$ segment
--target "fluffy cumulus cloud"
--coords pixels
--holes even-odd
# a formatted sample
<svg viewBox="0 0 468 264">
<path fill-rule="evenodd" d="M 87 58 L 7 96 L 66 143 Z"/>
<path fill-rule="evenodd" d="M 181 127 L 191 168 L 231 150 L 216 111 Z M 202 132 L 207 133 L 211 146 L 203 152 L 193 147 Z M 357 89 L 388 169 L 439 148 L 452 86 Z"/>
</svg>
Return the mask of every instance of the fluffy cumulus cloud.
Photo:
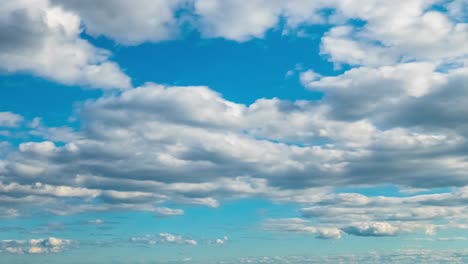
<svg viewBox="0 0 468 264">
<path fill-rule="evenodd" d="M 198 31 L 205 38 L 223 38 L 236 41 L 245 41 L 255 38 L 261 38 L 271 29 L 282 29 L 284 33 L 299 32 L 301 27 L 314 24 L 326 24 L 332 28 L 322 38 L 322 53 L 338 66 L 344 64 L 371 66 L 393 64 L 403 61 L 421 60 L 449 64 L 454 60 L 462 64 L 467 52 L 465 42 L 468 37 L 468 30 L 463 18 L 466 8 L 464 1 L 439 1 L 435 0 L 391 1 L 374 0 L 367 2 L 365 9 L 358 2 L 338 0 L 327 1 L 281 0 L 268 1 L 258 0 L 248 2 L 211 0 L 207 1 L 192 0 L 124 1 L 100 1 L 99 5 L 92 1 L 31 0 L 5 1 L 0 7 L 2 36 L 0 46 L 1 68 L 8 72 L 30 72 L 59 82 L 101 88 L 114 88 L 125 89 L 131 86 L 129 77 L 122 72 L 117 64 L 109 60 L 111 54 L 107 51 L 96 47 L 80 37 L 82 31 L 96 37 L 101 35 L 126 45 L 134 45 L 146 42 L 155 42 L 183 37 L 186 31 Z M 443 6 L 448 12 L 440 12 L 431 7 L 437 4 Z M 347 22 L 355 20 L 364 20 L 364 27 Z"/>
<path fill-rule="evenodd" d="M 365 237 L 376 237 L 404 235 L 418 233 L 433 236 L 440 230 L 455 229 L 467 229 L 467 222 L 468 212 L 465 205 L 467 201 L 467 190 L 466 187 L 446 193 L 430 194 L 417 194 L 406 197 L 391 197 L 379 196 L 371 197 L 355 193 L 344 193 L 323 195 L 320 200 L 314 202 L 312 206 L 305 207 L 300 210 L 303 218 L 270 219 L 263 224 L 266 229 L 274 231 L 308 234 L 318 234 L 317 238 L 321 238 L 321 232 L 328 232 L 325 234 L 344 234 Z M 340 235 L 333 238 L 340 238 Z"/>
<path fill-rule="evenodd" d="M 428 1 L 424 0 L 404 1 L 384 1 L 376 0 L 365 3 L 367 8 L 363 8 L 356 3 L 348 1 L 337 1 L 337 10 L 343 17 L 359 19 L 366 22 L 364 26 L 344 26 L 338 25 L 330 30 L 322 39 L 322 52 L 330 56 L 330 60 L 338 64 L 365 65 L 384 65 L 393 64 L 403 61 L 418 60 L 431 61 L 442 63 L 465 57 L 467 52 L 466 45 L 463 44 L 467 38 L 467 24 L 450 18 L 449 14 L 436 11 L 431 7 L 436 4 L 444 4 L 444 1 Z M 450 2 L 445 1 L 445 5 Z"/>
<path fill-rule="evenodd" d="M 51 0 L 52 3 L 79 14 L 81 18 L 85 23 L 86 31 L 94 36 L 105 35 L 121 43 L 128 44 L 135 44 L 147 41 L 157 41 L 175 38 L 178 34 L 179 28 L 182 22 L 178 21 L 175 14 L 178 9 L 182 8 L 184 4 L 184 0 L 141 0 L 128 2 L 124 0 L 112 1 L 107 0 L 101 1 L 97 5 L 95 1 L 89 0 L 82 1 L 78 0 Z"/>
<path fill-rule="evenodd" d="M 195 13 L 201 17 L 200 26 L 203 34 L 208 37 L 221 37 L 239 41 L 243 41 L 255 37 L 262 37 L 267 30 L 273 27 L 278 23 L 280 10 L 281 6 L 279 1 L 255 0 L 243 3 L 233 0 L 224 1 L 220 0 L 197 0 L 195 3 Z"/>
<path fill-rule="evenodd" d="M 131 2 L 103 0 L 97 5 L 92 1 L 74 1 L 50 0 L 52 4 L 76 15 L 84 24 L 87 32 L 94 36 L 103 35 L 126 45 L 132 45 L 149 41 L 154 42 L 182 37 L 185 31 L 199 31 L 203 37 L 219 37 L 237 41 L 245 41 L 250 39 L 263 37 L 267 31 L 282 28 L 284 33 L 297 32 L 303 25 L 324 24 L 336 26 L 324 39 L 323 52 L 329 54 L 333 60 L 339 63 L 354 63 L 367 60 L 364 55 L 365 48 L 369 48 L 372 55 L 384 55 L 386 60 L 398 60 L 399 56 L 406 56 L 410 53 L 419 58 L 430 57 L 440 59 L 446 56 L 456 57 L 466 51 L 462 42 L 466 36 L 466 25 L 462 23 L 466 7 L 463 1 L 439 1 L 435 0 L 393 1 L 374 0 L 366 2 L 365 9 L 358 2 L 339 0 L 326 1 L 288 0 L 256 0 L 247 2 L 211 0 L 159 0 L 155 1 L 141 0 Z M 364 27 L 341 28 L 347 21 L 355 19 L 367 21 Z M 449 11 L 445 14 L 432 10 L 431 6 L 436 4 L 443 5 Z M 450 45 L 450 51 L 440 52 L 441 45 Z M 379 52 L 390 46 L 393 52 L 385 53 Z M 370 56 L 369 62 L 375 63 L 376 56 Z"/>
<path fill-rule="evenodd" d="M 27 72 L 62 83 L 72 85 L 82 85 L 87 87 L 113 89 L 125 89 L 131 87 L 129 77 L 123 73 L 117 64 L 109 60 L 111 52 L 96 47 L 80 37 L 81 29 L 79 16 L 60 7 L 51 5 L 47 0 L 21 0 L 19 1 L 3 1 L 0 5 L 0 69 L 8 73 Z"/>
<path fill-rule="evenodd" d="M 49 238 L 44 238 L 25 240 L 4 240 L 0 241 L 0 252 L 4 253 L 15 254 L 36 254 L 57 253 L 61 252 L 69 248 L 72 244 L 71 240 L 62 239 L 53 237 L 47 237 Z"/>
</svg>

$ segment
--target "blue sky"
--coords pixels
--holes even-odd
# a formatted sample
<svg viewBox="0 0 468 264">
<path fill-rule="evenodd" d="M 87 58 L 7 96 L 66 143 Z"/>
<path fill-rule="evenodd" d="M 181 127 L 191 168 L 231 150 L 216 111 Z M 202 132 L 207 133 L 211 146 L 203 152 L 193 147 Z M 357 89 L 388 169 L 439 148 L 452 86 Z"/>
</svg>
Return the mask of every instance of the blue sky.
<svg viewBox="0 0 468 264">
<path fill-rule="evenodd" d="M 387 262 L 392 263 L 437 262 L 462 263 L 468 261 L 468 178 L 466 106 L 468 99 L 468 6 L 465 0 L 368 1 L 364 6 L 357 1 L 257 0 L 247 2 L 231 0 L 113 1 L 12 0 L 0 3 L 0 256 L 7 263 L 286 263 Z"/>
</svg>

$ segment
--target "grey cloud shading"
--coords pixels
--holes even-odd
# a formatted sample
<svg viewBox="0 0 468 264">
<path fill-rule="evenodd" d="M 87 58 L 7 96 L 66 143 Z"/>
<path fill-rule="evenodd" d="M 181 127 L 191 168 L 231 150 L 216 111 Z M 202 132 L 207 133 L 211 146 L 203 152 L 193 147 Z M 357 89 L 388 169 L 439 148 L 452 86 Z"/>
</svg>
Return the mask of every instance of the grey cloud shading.
<svg viewBox="0 0 468 264">
<path fill-rule="evenodd" d="M 0 112 L 0 128 L 3 127 L 17 127 L 24 119 L 21 115 L 10 112 Z"/>
<path fill-rule="evenodd" d="M 328 103 L 305 101 L 288 102 L 277 99 L 260 99 L 248 106 L 225 100 L 222 96 L 206 87 L 168 87 L 149 83 L 144 86 L 118 94 L 86 102 L 77 110 L 83 125 L 80 129 L 68 132 L 68 139 L 63 146 L 50 141 L 24 143 L 2 163 L 2 188 L 5 195 L 17 197 L 19 203 L 27 204 L 28 195 L 40 196 L 37 202 L 49 203 L 60 196 L 66 200 L 53 202 L 56 212 L 66 204 L 68 198 L 83 197 L 85 202 L 98 201 L 102 204 L 94 208 L 98 210 L 134 208 L 154 212 L 166 202 L 186 204 L 200 204 L 217 207 L 220 200 L 228 198 L 263 197 L 285 202 L 315 203 L 323 192 L 315 190 L 343 186 L 370 184 L 378 185 L 391 184 L 420 188 L 462 186 L 466 184 L 463 156 L 464 135 L 461 131 L 433 130 L 429 127 L 423 130 L 406 127 L 392 127 L 380 129 L 369 120 L 342 120 L 331 115 Z M 75 211 L 90 210 L 93 205 L 76 206 Z M 325 140 L 330 143 L 316 143 Z"/>
<path fill-rule="evenodd" d="M 131 87 L 130 78 L 122 72 L 117 64 L 109 60 L 110 52 L 96 47 L 80 37 L 82 31 L 79 16 L 52 5 L 47 0 L 31 1 L 22 0 L 20 1 L 3 1 L 0 5 L 0 59 L 0 70 L 7 73 L 29 73 L 67 85 L 81 85 L 87 87 L 102 89 L 127 89 Z"/>
<path fill-rule="evenodd" d="M 397 231 L 399 229 L 395 227 L 388 223 L 375 222 L 373 223 L 362 223 L 357 225 L 353 225 L 342 228 L 343 231 L 349 234 L 360 236 L 395 236 Z"/>
<path fill-rule="evenodd" d="M 176 38 L 179 34 L 179 27 L 182 27 L 182 21 L 178 21 L 176 17 L 176 12 L 180 9 L 184 7 L 186 1 L 182 0 L 158 0 L 154 1 L 140 0 L 129 2 L 124 0 L 112 1 L 105 0 L 98 3 L 94 1 L 56 0 L 51 0 L 52 3 L 79 14 L 85 24 L 87 32 L 95 36 L 105 35 L 123 44 L 132 45 L 141 43 L 147 41 L 159 41 Z"/>
</svg>

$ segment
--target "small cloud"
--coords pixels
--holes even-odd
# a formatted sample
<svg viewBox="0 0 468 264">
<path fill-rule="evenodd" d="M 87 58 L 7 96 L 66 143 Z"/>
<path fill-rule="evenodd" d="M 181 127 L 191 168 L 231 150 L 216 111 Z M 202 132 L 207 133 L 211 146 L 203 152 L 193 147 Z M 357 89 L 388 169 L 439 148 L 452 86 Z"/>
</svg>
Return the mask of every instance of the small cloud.
<svg viewBox="0 0 468 264">
<path fill-rule="evenodd" d="M 468 238 L 464 237 L 441 237 L 436 240 L 441 241 L 467 241 L 468 239 Z"/>
<path fill-rule="evenodd" d="M 16 127 L 20 125 L 20 124 L 24 119 L 22 116 L 11 112 L 0 112 L 0 127 Z"/>
<path fill-rule="evenodd" d="M 286 78 L 288 78 L 294 75 L 295 73 L 295 71 L 293 70 L 288 70 L 285 75 Z"/>
<path fill-rule="evenodd" d="M 196 246 L 199 242 L 193 239 L 184 237 L 184 236 L 172 234 L 170 233 L 161 233 L 157 235 L 155 235 L 135 236 L 130 238 L 129 241 L 133 243 L 137 243 L 150 245 L 163 244 L 183 244 Z"/>
<path fill-rule="evenodd" d="M 184 214 L 184 210 L 180 209 L 175 209 L 164 207 L 159 207 L 154 209 L 155 216 L 160 217 L 166 217 L 182 215 Z"/>
<path fill-rule="evenodd" d="M 342 234 L 342 232 L 340 229 L 336 228 L 319 228 L 317 231 L 317 233 L 316 238 L 323 239 L 340 239 Z"/>
<path fill-rule="evenodd" d="M 357 223 L 341 229 L 348 234 L 358 236 L 376 236 L 374 237 L 383 236 L 395 236 L 399 230 L 398 228 L 394 226 L 389 223 L 383 222 L 373 222 L 369 223 Z"/>
<path fill-rule="evenodd" d="M 215 240 L 215 244 L 221 245 L 226 243 L 229 239 L 227 236 L 222 237 L 224 238 L 219 238 Z"/>
<path fill-rule="evenodd" d="M 28 124 L 30 128 L 37 128 L 41 125 L 42 121 L 43 120 L 39 117 L 35 117 L 31 122 L 28 123 L 30 124 Z"/>
<path fill-rule="evenodd" d="M 87 224 L 92 225 L 101 225 L 105 223 L 103 220 L 99 219 L 92 219 L 94 220 L 90 220 L 86 221 Z"/>
<path fill-rule="evenodd" d="M 300 74 L 300 80 L 302 84 L 306 86 L 310 83 L 314 81 L 317 81 L 320 77 L 321 79 L 321 75 L 310 69 Z"/>
</svg>

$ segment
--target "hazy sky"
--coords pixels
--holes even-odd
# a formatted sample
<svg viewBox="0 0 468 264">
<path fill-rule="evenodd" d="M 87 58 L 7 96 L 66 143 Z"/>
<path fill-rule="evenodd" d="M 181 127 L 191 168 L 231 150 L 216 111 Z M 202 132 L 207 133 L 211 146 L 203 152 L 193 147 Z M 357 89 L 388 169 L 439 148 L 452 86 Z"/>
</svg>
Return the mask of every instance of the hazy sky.
<svg viewBox="0 0 468 264">
<path fill-rule="evenodd" d="M 0 0 L 0 263 L 341 263 L 467 263 L 468 255 L 468 0 L 137 0 Z"/>
</svg>

